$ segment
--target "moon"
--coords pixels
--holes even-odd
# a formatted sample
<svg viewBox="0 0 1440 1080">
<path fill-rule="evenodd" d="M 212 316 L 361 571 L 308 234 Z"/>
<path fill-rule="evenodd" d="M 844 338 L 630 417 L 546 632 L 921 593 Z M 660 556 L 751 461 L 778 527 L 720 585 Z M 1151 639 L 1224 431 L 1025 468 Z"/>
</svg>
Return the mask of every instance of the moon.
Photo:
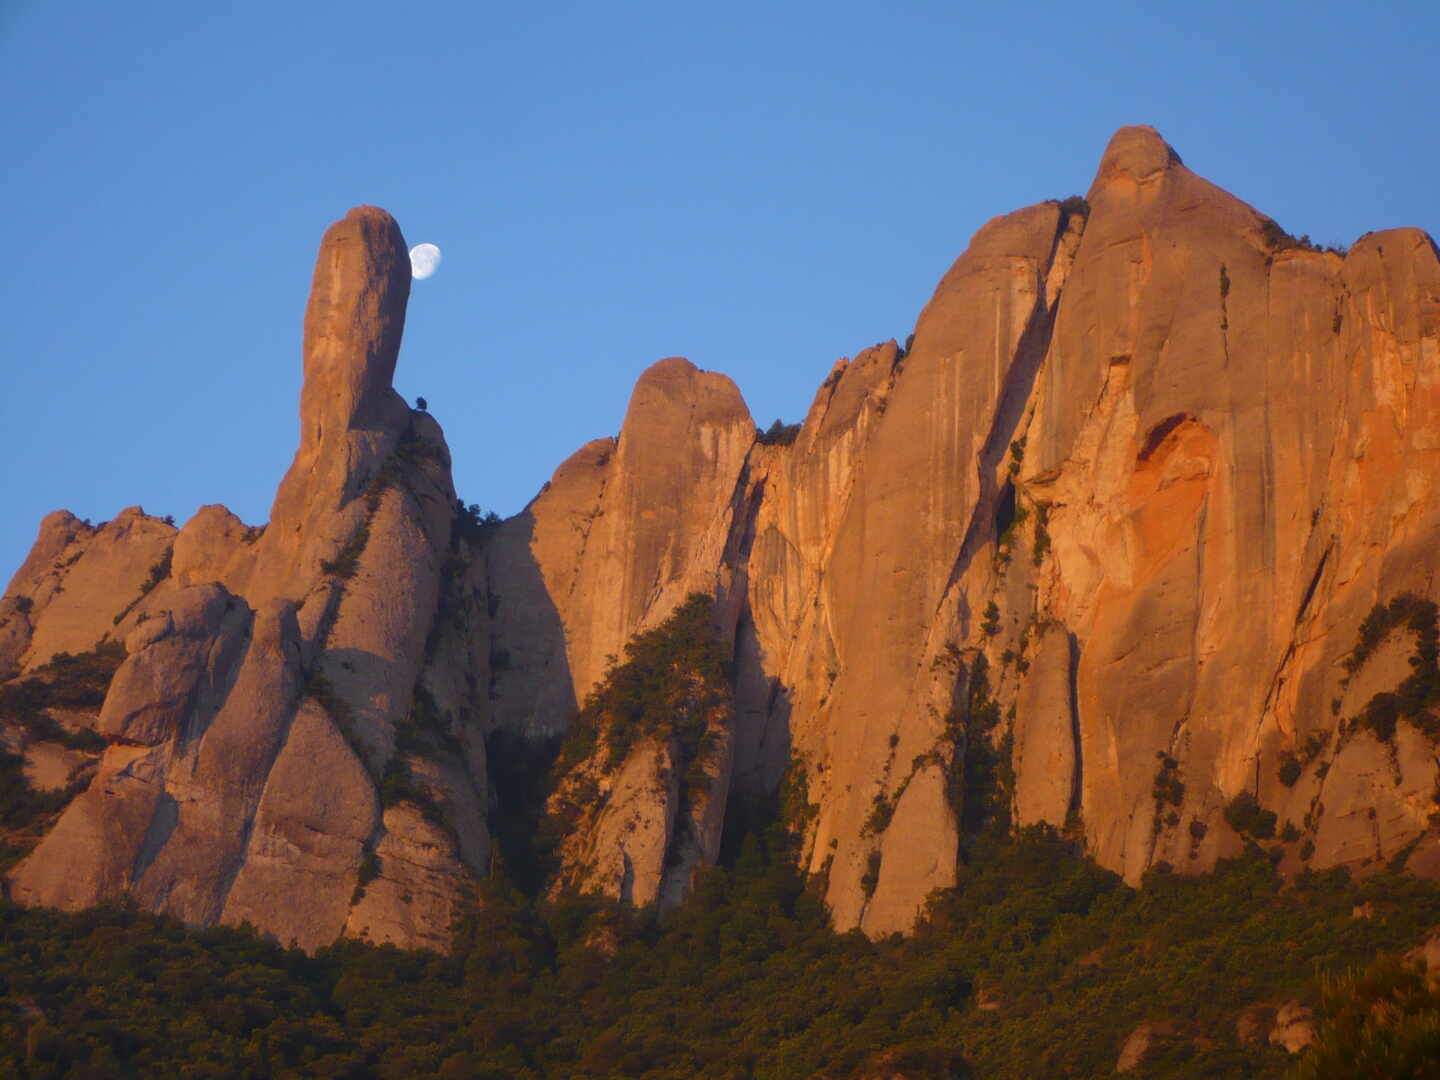
<svg viewBox="0 0 1440 1080">
<path fill-rule="evenodd" d="M 423 280 L 432 276 L 438 268 L 442 260 L 441 251 L 437 245 L 428 242 L 419 244 L 412 248 L 409 253 L 412 267 L 412 276 L 418 280 Z"/>
</svg>

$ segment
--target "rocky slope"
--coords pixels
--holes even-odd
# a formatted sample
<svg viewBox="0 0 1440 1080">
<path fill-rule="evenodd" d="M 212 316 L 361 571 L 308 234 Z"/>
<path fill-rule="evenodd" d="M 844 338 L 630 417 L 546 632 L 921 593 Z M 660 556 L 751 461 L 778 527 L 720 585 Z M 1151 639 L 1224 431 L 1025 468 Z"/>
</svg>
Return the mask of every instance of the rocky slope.
<svg viewBox="0 0 1440 1080">
<path fill-rule="evenodd" d="M 354 210 L 323 242 L 307 319 L 301 445 L 263 534 L 212 506 L 176 531 L 134 510 L 98 529 L 52 514 L 0 607 L 0 665 L 30 674 L 56 654 L 122 639 L 129 654 L 90 726 L 108 741 L 95 778 L 9 879 L 17 898 L 76 907 L 122 891 L 195 922 L 244 919 L 309 947 L 344 933 L 435 946 L 487 859 L 489 806 L 485 737 L 544 740 L 563 733 L 635 636 L 656 632 L 697 591 L 732 665 L 733 707 L 707 707 L 704 799 L 685 798 L 664 739 L 617 761 L 601 738 L 569 774 L 590 801 L 567 819 L 557 879 L 641 901 L 678 902 L 695 865 L 714 858 L 727 800 L 786 790 L 809 803 L 794 819 L 838 927 L 906 931 L 932 890 L 952 884 L 967 833 L 1005 819 L 1066 829 L 1132 882 L 1157 861 L 1199 873 L 1253 839 L 1272 846 L 1286 870 L 1395 863 L 1439 875 L 1435 565 L 1440 455 L 1440 260 L 1428 235 L 1403 229 L 1365 235 L 1346 253 L 1315 249 L 1189 170 L 1153 129 L 1124 128 L 1110 142 L 1087 198 L 1034 206 L 989 222 L 942 280 L 905 348 L 883 343 L 833 367 L 793 439 L 760 439 L 736 386 L 681 359 L 660 360 L 639 379 L 620 433 L 577 450 L 524 512 L 483 535 L 454 505 L 443 435 L 390 390 L 408 286 L 403 240 L 383 211 Z"/>
</svg>

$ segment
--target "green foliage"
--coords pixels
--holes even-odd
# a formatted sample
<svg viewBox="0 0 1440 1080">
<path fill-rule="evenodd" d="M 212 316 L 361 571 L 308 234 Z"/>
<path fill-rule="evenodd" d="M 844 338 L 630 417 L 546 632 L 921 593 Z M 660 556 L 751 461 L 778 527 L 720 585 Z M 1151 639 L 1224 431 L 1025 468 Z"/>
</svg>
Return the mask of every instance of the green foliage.
<svg viewBox="0 0 1440 1080">
<path fill-rule="evenodd" d="M 90 652 L 76 655 L 61 652 L 26 678 L 0 687 L 0 722 L 22 729 L 30 740 L 56 743 L 69 749 L 97 753 L 107 745 L 104 739 L 88 728 L 68 729 L 51 717 L 49 709 L 95 710 L 100 707 L 116 670 L 125 657 L 123 644 L 103 643 Z M 91 771 L 72 772 L 69 783 L 61 788 L 41 791 L 32 787 L 24 772 L 24 756 L 0 748 L 0 831 L 0 871 L 6 870 L 30 850 L 69 802 L 89 785 Z"/>
<path fill-rule="evenodd" d="M 1041 504 L 1037 509 L 1033 548 L 1033 562 L 1036 567 L 1041 565 L 1051 549 L 1051 539 L 1048 531 L 1049 507 Z"/>
<path fill-rule="evenodd" d="M 1345 245 L 1323 245 L 1312 241 L 1308 234 L 1296 237 L 1288 233 L 1274 219 L 1266 218 L 1261 225 L 1262 238 L 1268 248 L 1275 252 L 1296 249 L 1319 253 L 1326 252 L 1344 256 L 1348 250 Z"/>
<path fill-rule="evenodd" d="M 729 709 L 729 663 L 715 630 L 713 600 L 705 594 L 692 594 L 660 627 L 639 634 L 625 645 L 625 662 L 612 667 L 580 712 L 561 751 L 556 773 L 563 775 L 591 753 L 600 735 L 604 736 L 606 751 L 605 770 L 614 771 L 637 743 L 645 739 L 678 739 L 682 762 L 689 763 L 709 749 L 705 738 L 714 709 Z"/>
<path fill-rule="evenodd" d="M 449 463 L 443 445 L 431 440 L 420 437 L 411 428 L 407 431 L 398 443 L 394 452 L 394 459 L 403 464 L 414 466 L 421 466 L 432 464 L 443 466 Z"/>
<path fill-rule="evenodd" d="M 357 572 L 360 558 L 368 544 L 370 532 L 370 524 L 368 517 L 357 526 L 333 559 L 321 561 L 322 572 L 347 581 Z"/>
<path fill-rule="evenodd" d="M 616 772 L 633 753 L 668 744 L 674 755 L 657 755 L 657 768 L 663 772 L 673 764 L 679 775 L 679 795 L 682 808 L 708 790 L 721 734 L 733 710 L 730 663 L 716 631 L 713 599 L 697 592 L 686 599 L 662 625 L 637 635 L 625 645 L 625 662 L 615 661 L 571 724 L 551 769 L 549 811 L 539 823 L 531 849 L 517 857 L 535 872 L 549 867 L 557 844 L 603 803 L 598 776 Z M 528 794 L 532 807 L 539 792 Z"/>
<path fill-rule="evenodd" d="M 1440 918 L 1440 886 L 1387 874 L 1354 884 L 1343 873 L 1305 874 L 1285 889 L 1263 856 L 1222 863 L 1213 876 L 1193 878 L 1153 871 L 1135 891 L 1046 828 L 978 838 L 953 890 L 935 894 L 913 938 L 876 941 L 830 930 L 822 904 L 795 867 L 794 849 L 779 821 L 758 816 L 728 843 L 726 864 L 702 874 L 688 903 L 663 915 L 617 907 L 595 896 L 531 901 L 497 877 L 482 884 L 479 909 L 459 924 L 447 958 L 345 940 L 310 957 L 265 941 L 245 929 L 188 930 L 175 921 L 112 907 L 72 914 L 0 904 L 0 1074 L 36 1078 L 71 1076 L 577 1078 L 763 1077 L 768 1080 L 945 1074 L 1002 1079 L 1112 1075 L 1121 1040 L 1142 1019 L 1184 1017 L 1196 1037 L 1146 1061 L 1145 1077 L 1274 1077 L 1292 1063 L 1283 1049 L 1235 1042 L 1235 1017 L 1251 1003 L 1319 999 L 1315 975 L 1368 963 L 1377 952 L 1406 949 Z M 1347 996 L 1328 991 L 1320 1044 L 1335 1053 L 1407 1030 L 1402 1018 L 1431 1011 L 1416 980 L 1386 976 Z M 1349 1077 L 1342 1055 L 1303 1075 Z M 995 991 L 1000 1009 L 976 1008 L 976 987 Z M 1375 903 L 1379 918 L 1352 919 L 1355 904 Z"/>
<path fill-rule="evenodd" d="M 1185 786 L 1180 778 L 1178 761 L 1163 751 L 1157 751 L 1156 757 L 1160 763 L 1152 785 L 1152 796 L 1154 800 L 1152 831 L 1158 835 L 1166 825 L 1173 827 L 1178 826 L 1180 819 L 1177 810 L 1171 810 L 1167 813 L 1165 809 L 1166 805 L 1178 808 L 1184 802 Z"/>
<path fill-rule="evenodd" d="M 996 602 L 992 599 L 984 609 L 983 618 L 980 628 L 983 635 L 987 637 L 993 636 L 1000 631 L 1000 611 Z"/>
<path fill-rule="evenodd" d="M 323 671 L 317 666 L 308 676 L 304 692 L 320 706 L 334 722 L 339 731 L 362 764 L 369 768 L 372 752 L 357 733 L 354 712 L 349 702 L 340 695 Z"/>
<path fill-rule="evenodd" d="M 483 511 L 479 504 L 464 504 L 463 500 L 457 498 L 452 519 L 452 542 L 467 541 L 477 546 L 483 546 L 494 534 L 503 521 L 494 511 Z"/>
<path fill-rule="evenodd" d="M 539 741 L 498 728 L 486 738 L 487 775 L 497 811 L 489 816 L 488 822 L 495 850 L 494 859 L 503 877 L 527 897 L 539 894 L 553 869 L 551 858 L 560 828 L 566 824 L 546 817 L 546 801 L 553 787 L 552 772 L 559 749 L 558 740 Z"/>
<path fill-rule="evenodd" d="M 319 704 L 324 711 L 336 722 L 344 734 L 348 736 L 353 735 L 353 711 L 347 702 L 340 697 L 327 676 L 318 667 L 310 673 L 305 688 L 305 693 Z"/>
<path fill-rule="evenodd" d="M 449 827 L 442 808 L 424 784 L 415 777 L 406 755 L 398 749 L 385 768 L 380 785 L 380 800 L 383 807 L 390 807 L 406 802 L 418 809 L 426 820 L 443 828 Z"/>
<path fill-rule="evenodd" d="M 972 836 L 984 830 L 1008 832 L 1014 783 L 1012 736 L 1008 730 L 997 743 L 994 735 L 1002 720 L 1000 706 L 993 698 L 988 673 L 988 664 L 983 654 L 977 654 L 967 672 L 962 667 L 957 680 L 963 688 L 963 695 L 946 718 L 945 728 L 935 756 L 945 767 L 947 799 L 965 835 Z"/>
<path fill-rule="evenodd" d="M 1179 777 L 1179 764 L 1177 760 L 1162 751 L 1158 751 L 1156 756 L 1160 763 L 1152 788 L 1152 794 L 1157 804 L 1168 804 L 1178 807 L 1183 803 L 1185 786 Z"/>
<path fill-rule="evenodd" d="M 775 445 L 788 446 L 793 444 L 802 428 L 801 423 L 787 424 L 777 418 L 768 429 L 763 431 L 756 427 L 756 441 L 762 445 Z"/>
<path fill-rule="evenodd" d="M 363 887 L 378 877 L 380 872 L 380 861 L 377 854 L 372 850 L 367 849 L 363 854 L 357 880 L 359 885 Z"/>
<path fill-rule="evenodd" d="M 59 653 L 28 677 L 0 686 L 0 720 L 23 727 L 32 739 L 58 743 L 68 748 L 92 752 L 102 750 L 107 743 L 90 729 L 71 730 L 64 728 L 49 715 L 48 709 L 95 710 L 100 708 L 116 671 L 127 655 L 122 643 L 105 641 L 89 652 L 80 654 Z"/>
<path fill-rule="evenodd" d="M 1348 677 L 1357 673 L 1388 633 L 1401 627 L 1415 635 L 1414 651 L 1409 660 L 1412 672 L 1395 691 L 1376 694 L 1368 701 L 1355 721 L 1359 726 L 1369 730 L 1382 742 L 1392 741 L 1399 720 L 1406 719 L 1440 741 L 1440 720 L 1430 710 L 1440 702 L 1440 610 L 1434 602 L 1409 592 L 1395 596 L 1387 605 L 1376 605 L 1361 623 L 1356 646 L 1342 662 Z"/>
<path fill-rule="evenodd" d="M 1436 629 L 1437 608 L 1433 602 L 1408 592 L 1397 595 L 1386 605 L 1377 604 L 1361 622 L 1356 646 L 1342 664 L 1352 674 L 1360 668 L 1391 629 L 1403 626 L 1421 636 L 1434 636 Z"/>
<path fill-rule="evenodd" d="M 1057 233 L 1064 231 L 1071 218 L 1078 216 L 1088 220 L 1091 210 L 1090 205 L 1084 197 L 1077 194 L 1058 201 L 1060 215 Z"/>
<path fill-rule="evenodd" d="M 59 813 L 89 782 L 88 775 L 83 781 L 58 789 L 41 791 L 32 788 L 24 774 L 23 756 L 0 749 L 0 828 L 17 831 L 30 829 Z"/>
<path fill-rule="evenodd" d="M 867 900 L 873 896 L 878 884 L 882 862 L 882 855 L 880 851 L 876 850 L 869 853 L 866 864 L 866 869 L 859 882 L 863 895 Z"/>
<path fill-rule="evenodd" d="M 1026 435 L 1011 441 L 1009 448 L 1010 461 L 1007 470 L 1012 477 L 1018 474 L 1023 462 L 1027 439 Z"/>
<path fill-rule="evenodd" d="M 1257 839 L 1268 839 L 1274 837 L 1277 823 L 1277 815 L 1272 811 L 1264 810 L 1253 793 L 1243 790 L 1233 798 L 1223 811 L 1223 815 L 1227 823 L 1239 834 Z"/>
<path fill-rule="evenodd" d="M 1368 1080 L 1374 1078 L 1426 1080 L 1440 1071 L 1440 984 L 1428 979 L 1418 962 L 1407 962 L 1396 956 L 1384 956 L 1360 972 L 1338 977 L 1331 975 L 1321 978 L 1322 1018 L 1314 1043 L 1287 1076 L 1288 1080 Z"/>
<path fill-rule="evenodd" d="M 360 902 L 364 897 L 367 885 L 379 877 L 381 870 L 381 863 L 378 855 L 371 847 L 366 847 L 362 854 L 361 862 L 357 874 L 357 883 L 351 897 L 350 902 L 352 906 Z"/>
<path fill-rule="evenodd" d="M 1007 482 L 996 504 L 996 521 L 997 533 L 995 559 L 997 568 L 1002 570 L 1009 565 L 1012 555 L 1012 551 L 1019 528 L 1029 519 L 1029 509 L 1022 504 L 1018 504 L 1013 486 Z M 1018 464 L 1012 461 L 1012 468 L 1018 469 Z M 1000 627 L 996 621 L 996 631 Z"/>
<path fill-rule="evenodd" d="M 777 798 L 778 804 L 778 826 L 793 844 L 799 845 L 819 812 L 819 806 L 809 800 L 808 773 L 801 762 L 793 760 L 783 776 Z"/>
<path fill-rule="evenodd" d="M 1280 761 L 1277 772 L 1277 777 L 1284 786 L 1293 787 L 1300 777 L 1303 770 L 1302 762 L 1292 753 L 1287 751 L 1280 754 Z"/>
<path fill-rule="evenodd" d="M 162 582 L 170 576 L 173 556 L 173 544 L 166 548 L 161 558 L 151 566 L 146 580 L 142 585 L 139 595 L 133 600 L 112 619 L 116 626 L 152 591 Z M 169 523 L 173 525 L 173 518 Z"/>
<path fill-rule="evenodd" d="M 862 828 L 862 835 L 878 835 L 883 833 L 888 827 L 893 817 L 895 806 L 894 802 L 882 791 L 877 793 L 873 800 L 871 809 Z"/>
</svg>

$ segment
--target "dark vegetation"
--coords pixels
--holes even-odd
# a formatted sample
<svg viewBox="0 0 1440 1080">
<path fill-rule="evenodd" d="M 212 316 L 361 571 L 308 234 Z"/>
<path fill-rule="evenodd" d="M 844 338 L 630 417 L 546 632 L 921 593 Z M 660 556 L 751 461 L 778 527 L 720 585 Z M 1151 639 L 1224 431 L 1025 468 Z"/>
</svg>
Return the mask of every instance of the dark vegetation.
<svg viewBox="0 0 1440 1080">
<path fill-rule="evenodd" d="M 983 617 L 980 628 L 985 637 L 992 637 L 1000 631 L 1000 612 L 997 604 L 992 599 L 987 605 L 983 613 Z"/>
<path fill-rule="evenodd" d="M 142 585 L 140 592 L 136 598 L 132 601 L 114 617 L 113 623 L 118 626 L 123 620 L 149 593 L 170 576 L 173 556 L 173 544 L 166 548 L 161 558 L 151 566 L 146 580 Z M 165 523 L 174 525 L 173 518 L 168 518 Z"/>
<path fill-rule="evenodd" d="M 703 759 L 712 747 L 708 734 L 712 710 L 729 708 L 729 664 L 715 631 L 713 602 L 707 595 L 694 593 L 660 626 L 637 635 L 625 645 L 625 662 L 613 664 L 570 727 L 556 766 L 561 777 L 594 753 L 603 738 L 603 769 L 608 772 L 618 768 L 635 745 L 645 739 L 678 739 L 685 761 Z"/>
<path fill-rule="evenodd" d="M 1178 760 L 1163 751 L 1156 751 L 1156 758 L 1160 762 L 1152 785 L 1152 796 L 1155 804 L 1152 831 L 1158 835 L 1164 827 L 1176 827 L 1180 822 L 1178 808 L 1184 803 L 1185 785 L 1180 775 Z M 1199 841 L 1200 837 L 1195 836 L 1192 827 L 1192 839 Z"/>
<path fill-rule="evenodd" d="M 1281 754 L 1280 761 L 1277 771 L 1277 776 L 1281 783 L 1287 787 L 1293 787 L 1300 777 L 1303 771 L 1303 766 L 1301 762 L 1293 753 L 1286 751 Z"/>
<path fill-rule="evenodd" d="M 777 445 L 788 446 L 794 443 L 801 429 L 802 425 L 798 423 L 788 424 L 777 418 L 768 429 L 762 430 L 757 427 L 756 432 L 756 441 L 762 445 Z"/>
<path fill-rule="evenodd" d="M 1156 871 L 1133 891 L 1048 830 L 979 840 L 955 890 L 937 895 L 915 937 L 877 942 L 831 931 L 817 893 L 795 869 L 793 837 L 752 806 L 752 828 L 731 844 L 727 864 L 703 875 L 690 902 L 664 917 L 574 895 L 537 903 L 499 877 L 484 885 L 480 912 L 458 926 L 449 958 L 345 941 L 309 957 L 264 941 L 243 929 L 186 930 L 173 921 L 114 907 L 72 915 L 0 905 L 0 1073 L 22 1077 L 449 1077 L 506 1078 L 853 1077 L 871 1075 L 878 1062 L 911 1062 L 917 1076 L 1033 1077 L 1109 1075 L 1125 1036 L 1144 1019 L 1179 1018 L 1187 1032 L 1136 1074 L 1151 1077 L 1276 1077 L 1291 1063 L 1284 1051 L 1236 1042 L 1235 1017 L 1248 1004 L 1320 997 L 1318 978 L 1364 965 L 1378 952 L 1406 949 L 1440 918 L 1440 888 L 1387 874 L 1356 884 L 1339 872 L 1303 875 L 1286 890 L 1258 851 L 1197 879 Z M 1425 991 L 1415 977 L 1382 974 L 1327 992 L 1336 1053 L 1345 1054 L 1352 1033 L 1384 1027 L 1390 1014 L 1369 1008 L 1378 999 L 1414 1009 Z M 1352 919 L 1353 905 L 1369 901 L 1378 909 L 1374 919 Z M 1317 1077 L 1381 1074 L 1314 1070 Z"/>
<path fill-rule="evenodd" d="M 1008 728 L 997 742 L 994 736 L 1002 721 L 1000 706 L 992 697 L 987 660 L 983 654 L 977 654 L 969 666 L 968 678 L 963 670 L 964 701 L 948 715 L 944 739 L 949 743 L 947 778 L 947 798 L 959 821 L 966 841 L 962 842 L 962 856 L 966 855 L 969 841 L 985 833 L 1007 835 L 1010 825 L 1010 809 L 1015 783 L 1012 758 L 1013 738 Z"/>
<path fill-rule="evenodd" d="M 728 668 L 713 635 L 710 600 L 693 596 L 666 625 L 636 638 L 602 684 L 563 752 L 496 735 L 489 741 L 498 853 L 475 910 L 458 925 L 449 957 L 343 941 L 310 957 L 232 927 L 197 931 L 120 906 L 69 915 L 0 904 L 0 1075 L 36 1077 L 644 1078 L 856 1078 L 890 1074 L 999 1078 L 1110 1075 L 1125 1037 L 1142 1021 L 1175 1020 L 1180 1030 L 1131 1075 L 1147 1077 L 1280 1077 L 1294 1062 L 1281 1049 L 1237 1042 L 1236 1017 L 1251 1004 L 1322 1000 L 1329 1019 L 1305 1076 L 1357 1077 L 1355 1046 L 1371 1047 L 1423 1077 L 1436 1061 L 1434 991 L 1394 959 L 1351 977 L 1379 954 L 1407 950 L 1440 921 L 1440 886 L 1384 870 L 1359 883 L 1340 870 L 1282 881 L 1259 847 L 1193 879 L 1157 867 L 1133 890 L 1050 828 L 1010 829 L 1011 760 L 984 659 L 952 649 L 935 662 L 955 676 L 956 699 L 932 756 L 943 766 L 963 833 L 958 885 L 933 896 L 914 936 L 877 941 L 832 931 L 821 898 L 824 882 L 799 870 L 798 845 L 813 812 L 797 770 L 771 802 L 731 800 L 719 866 L 701 873 L 692 898 L 676 911 L 633 910 L 593 896 L 545 896 L 546 854 L 534 835 L 555 777 L 585 761 L 611 768 L 613 750 L 659 734 L 703 751 L 706 710 L 728 707 Z M 69 658 L 68 700 L 102 694 L 96 659 Z M 1225 815 L 1242 834 L 1264 837 L 1266 812 L 1250 801 Z M 1159 755 L 1156 801 L 1170 807 L 1181 787 L 1177 769 Z M 418 694 L 407 740 L 445 737 Z M 360 891 L 380 869 L 372 851 L 361 866 Z M 867 869 L 867 889 L 879 881 L 878 856 Z"/>
<path fill-rule="evenodd" d="M 688 597 L 662 625 L 639 634 L 626 644 L 624 663 L 613 663 L 574 721 L 561 746 L 553 771 L 555 796 L 539 831 L 542 861 L 581 817 L 604 806 L 594 772 L 613 773 L 633 754 L 649 746 L 669 745 L 673 767 L 679 771 L 680 826 L 685 826 L 689 804 L 709 790 L 711 766 L 732 707 L 730 663 L 716 632 L 713 599 L 697 592 Z"/>
<path fill-rule="evenodd" d="M 9 831 L 29 831 L 53 818 L 82 790 L 89 777 L 58 789 L 38 790 L 30 785 L 24 773 L 22 756 L 0 749 L 0 828 Z M 17 838 L 0 841 L 0 870 L 7 870 L 28 852 L 33 845 Z"/>
<path fill-rule="evenodd" d="M 1225 820 L 1238 834 L 1258 840 L 1274 838 L 1278 816 L 1274 812 L 1263 809 L 1254 794 L 1243 790 L 1229 802 L 1223 812 Z"/>
<path fill-rule="evenodd" d="M 1064 234 L 1072 217 L 1078 217 L 1087 220 L 1090 215 L 1091 209 L 1087 199 L 1078 194 L 1069 196 L 1062 200 L 1055 200 L 1060 210 L 1060 214 L 1057 229 L 1057 237 Z"/>
<path fill-rule="evenodd" d="M 58 653 L 29 676 L 0 686 L 0 720 L 23 725 L 33 737 L 61 743 L 72 748 L 94 750 L 103 747 L 103 741 L 89 731 L 72 733 L 65 731 L 49 716 L 47 710 L 54 708 L 72 710 L 98 709 L 103 703 L 105 695 L 116 671 L 127 655 L 123 644 L 114 641 L 100 643 L 90 652 L 78 654 Z"/>
<path fill-rule="evenodd" d="M 1408 661 L 1413 671 L 1393 692 L 1378 693 L 1367 702 L 1358 716 L 1349 720 L 1345 727 L 1369 729 L 1381 742 L 1392 742 L 1399 719 L 1406 719 L 1433 739 L 1440 740 L 1440 719 L 1432 710 L 1440 701 L 1440 610 L 1434 602 L 1409 592 L 1395 596 L 1387 605 L 1376 605 L 1362 622 L 1356 646 L 1342 662 L 1346 672 L 1346 682 L 1357 673 L 1392 629 L 1404 629 L 1414 636 L 1414 651 Z"/>
<path fill-rule="evenodd" d="M 357 572 L 360 558 L 368 544 L 369 536 L 370 518 L 374 512 L 373 508 L 366 519 L 359 524 L 332 560 L 322 560 L 322 571 L 343 580 L 348 580 Z"/>
<path fill-rule="evenodd" d="M 1045 505 L 1038 505 L 1036 509 L 1036 521 L 1033 548 L 1033 564 L 1037 567 L 1041 566 L 1051 549 L 1051 539 L 1048 531 L 1049 507 Z"/>
<path fill-rule="evenodd" d="M 0 724 L 22 731 L 28 740 L 56 743 L 69 749 L 94 753 L 105 748 L 105 740 L 87 728 L 71 729 L 63 726 L 48 712 L 52 709 L 98 710 L 115 672 L 127 654 L 119 642 L 107 642 L 84 654 L 59 653 L 29 676 L 0 686 Z M 61 789 L 43 790 L 33 789 L 24 773 L 24 756 L 0 747 L 0 872 L 7 869 L 30 851 L 55 817 L 87 785 L 90 775 L 82 773 Z"/>
<path fill-rule="evenodd" d="M 477 504 L 466 504 L 458 498 L 455 505 L 452 526 L 452 541 L 466 540 L 478 546 L 488 541 L 503 520 L 493 511 L 485 511 Z"/>
<path fill-rule="evenodd" d="M 1329 252 L 1343 257 L 1349 249 L 1343 245 L 1322 245 L 1311 241 L 1308 234 L 1296 237 L 1285 231 L 1274 219 L 1266 218 L 1261 225 L 1262 238 L 1270 249 L 1277 252 L 1286 250 L 1297 249 L 1313 252 Z"/>
<path fill-rule="evenodd" d="M 1321 978 L 1321 993 L 1326 1019 L 1318 1031 L 1316 1043 L 1294 1072 L 1295 1080 L 1360 1080 L 1374 1077 L 1423 1079 L 1435 1076 L 1440 1058 L 1440 985 L 1426 977 L 1420 964 L 1387 954 L 1362 971 L 1343 976 Z"/>
</svg>

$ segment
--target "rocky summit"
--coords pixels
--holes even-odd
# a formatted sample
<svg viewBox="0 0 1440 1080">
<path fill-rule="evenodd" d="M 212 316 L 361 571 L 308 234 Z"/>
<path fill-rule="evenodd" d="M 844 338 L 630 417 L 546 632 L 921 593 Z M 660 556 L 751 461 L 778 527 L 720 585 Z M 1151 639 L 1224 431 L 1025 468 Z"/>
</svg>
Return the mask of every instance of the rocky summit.
<svg viewBox="0 0 1440 1080">
<path fill-rule="evenodd" d="M 1134 126 L 1112 137 L 1087 196 L 1028 207 L 986 223 L 942 279 L 906 343 L 874 345 L 833 366 L 798 428 L 760 433 L 731 380 L 668 357 L 639 377 L 619 435 L 581 446 L 517 517 L 484 522 L 457 503 L 442 429 L 392 390 L 411 281 L 405 241 L 388 213 L 360 206 L 324 233 L 305 319 L 299 445 L 264 527 L 206 506 L 178 529 L 135 508 L 100 526 L 51 513 L 0 603 L 0 691 L 6 748 L 23 757 L 28 784 L 66 797 L 6 841 L 23 853 L 5 882 L 14 901 L 74 909 L 121 897 L 196 925 L 243 922 L 308 950 L 347 936 L 439 950 L 496 861 L 491 840 L 519 823 L 547 833 L 548 888 L 598 889 L 635 904 L 676 905 L 719 850 L 728 807 L 778 796 L 835 925 L 877 937 L 910 930 L 934 890 L 953 885 L 966 836 L 996 823 L 1054 826 L 1132 883 L 1159 863 L 1196 875 L 1258 841 L 1286 874 L 1341 866 L 1440 877 L 1440 628 L 1440 258 L 1431 237 L 1413 228 L 1368 233 L 1347 250 L 1319 249 L 1189 170 L 1155 130 Z M 550 785 L 530 819 L 506 781 L 553 758 Z"/>
</svg>

